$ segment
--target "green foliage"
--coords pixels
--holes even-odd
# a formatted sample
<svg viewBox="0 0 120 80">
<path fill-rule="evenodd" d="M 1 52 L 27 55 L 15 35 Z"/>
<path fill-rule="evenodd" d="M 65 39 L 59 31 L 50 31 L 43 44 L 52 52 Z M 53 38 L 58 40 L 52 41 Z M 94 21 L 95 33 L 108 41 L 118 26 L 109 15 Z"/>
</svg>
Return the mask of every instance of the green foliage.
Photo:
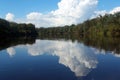
<svg viewBox="0 0 120 80">
<path fill-rule="evenodd" d="M 7 20 L 0 19 L 0 35 L 5 35 L 9 34 L 9 22 L 5 21 Z"/>
<path fill-rule="evenodd" d="M 0 37 L 5 37 L 6 36 L 11 37 L 24 36 L 37 36 L 37 31 L 36 33 L 35 25 L 31 24 L 32 23 L 26 24 L 23 23 L 19 24 L 14 22 L 9 22 L 3 19 L 0 19 Z"/>
<path fill-rule="evenodd" d="M 113 14 L 107 14 L 104 16 L 100 16 L 96 18 L 89 20 L 86 21 L 80 24 L 76 25 L 72 24 L 71 26 L 58 27 L 46 28 L 38 28 L 37 31 L 39 35 L 40 36 L 44 36 L 48 37 L 48 36 L 50 37 L 51 36 L 55 37 L 53 36 L 70 36 L 74 37 L 72 36 L 86 37 L 90 36 L 94 38 L 94 37 L 98 36 L 100 37 L 104 36 L 109 37 L 120 37 L 120 12 L 117 13 L 112 15 Z"/>
<path fill-rule="evenodd" d="M 38 28 L 37 31 L 39 35 L 39 38 L 42 39 L 64 39 L 69 40 L 69 39 L 73 41 L 78 40 L 76 41 L 81 42 L 85 44 L 86 45 L 94 47 L 102 51 L 103 50 L 107 51 L 111 51 L 115 53 L 120 54 L 120 12 L 118 13 L 111 15 L 113 14 L 107 14 L 104 16 L 100 16 L 96 18 L 89 20 L 88 20 L 83 23 L 76 25 L 67 26 L 61 27 L 43 28 Z"/>
</svg>

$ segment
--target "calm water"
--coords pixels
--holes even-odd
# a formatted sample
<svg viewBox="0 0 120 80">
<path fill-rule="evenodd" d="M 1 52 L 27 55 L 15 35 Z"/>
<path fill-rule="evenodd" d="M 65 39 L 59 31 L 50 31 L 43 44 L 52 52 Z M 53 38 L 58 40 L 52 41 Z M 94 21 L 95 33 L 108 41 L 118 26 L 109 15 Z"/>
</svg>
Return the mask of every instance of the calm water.
<svg viewBox="0 0 120 80">
<path fill-rule="evenodd" d="M 0 54 L 0 80 L 120 80 L 120 55 L 115 53 L 111 51 L 106 51 L 91 47 L 87 46 L 82 43 L 79 43 L 76 41 L 73 42 L 69 40 L 68 41 L 60 40 L 36 40 L 34 44 L 27 44 L 23 45 L 9 46 L 11 47 L 1 49 Z"/>
</svg>

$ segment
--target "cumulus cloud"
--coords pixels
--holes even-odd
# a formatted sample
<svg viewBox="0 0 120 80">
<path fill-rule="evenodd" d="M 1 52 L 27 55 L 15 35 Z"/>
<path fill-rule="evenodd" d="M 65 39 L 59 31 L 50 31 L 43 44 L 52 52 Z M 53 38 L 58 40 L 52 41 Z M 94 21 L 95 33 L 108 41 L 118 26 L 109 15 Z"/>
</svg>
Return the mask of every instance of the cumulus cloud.
<svg viewBox="0 0 120 80">
<path fill-rule="evenodd" d="M 16 21 L 18 22 L 27 23 L 32 23 L 36 25 L 36 27 L 52 27 L 68 25 L 81 23 L 82 22 L 88 19 L 94 18 L 100 15 L 104 16 L 106 13 L 113 14 L 119 11 L 120 11 L 120 7 L 117 7 L 110 11 L 103 10 L 99 11 L 101 10 L 96 10 L 96 7 L 98 3 L 98 0 L 60 0 L 62 1 L 58 2 L 58 9 L 54 10 L 51 11 L 46 14 L 44 14 L 40 12 L 31 12 L 27 14 L 26 13 L 26 18 L 21 20 L 20 19 Z M 14 16 L 13 14 L 9 13 L 6 15 L 6 19 L 9 20 L 13 20 Z"/>
<path fill-rule="evenodd" d="M 16 53 L 14 48 L 10 47 L 11 48 L 7 48 L 7 52 L 11 58 L 12 57 L 16 54 L 14 53 Z"/>
<path fill-rule="evenodd" d="M 56 26 L 67 25 L 76 24 L 81 22 L 89 18 L 90 18 L 94 11 L 98 2 L 98 0 L 61 0 L 58 4 L 58 9 L 50 12 L 47 14 L 42 14 L 39 12 L 32 12 L 28 14 L 27 14 L 26 18 L 27 16 L 27 22 L 30 22 L 36 24 L 37 27 L 46 26 L 44 27 L 48 26 L 46 27 L 52 26 Z"/>
<path fill-rule="evenodd" d="M 93 15 L 92 14 L 91 19 L 94 18 L 95 18 L 101 15 L 102 16 L 103 16 L 108 13 L 106 10 L 103 10 L 99 11 L 95 11 Z"/>
<path fill-rule="evenodd" d="M 39 20 L 41 18 L 42 14 L 37 12 L 33 12 L 27 15 L 27 19 L 32 20 Z"/>
<path fill-rule="evenodd" d="M 13 16 L 15 15 L 11 13 L 7 13 L 5 19 L 11 21 L 13 21 L 15 16 Z"/>
<path fill-rule="evenodd" d="M 109 11 L 105 10 L 100 10 L 94 11 L 94 13 L 91 18 L 95 18 L 99 16 L 99 15 L 104 16 L 106 14 L 114 14 L 118 12 L 120 12 L 120 7 L 117 7 Z"/>
<path fill-rule="evenodd" d="M 40 55 L 47 54 L 55 56 L 58 56 L 59 58 L 59 63 L 62 64 L 67 67 L 71 69 L 70 70 L 76 74 L 76 76 L 86 76 L 90 71 L 92 69 L 96 68 L 97 63 L 98 63 L 93 50 L 87 47 L 82 44 L 80 44 L 76 42 L 72 43 L 74 42 L 68 41 L 69 42 L 61 41 L 57 41 L 41 40 L 37 40 L 36 43 L 37 44 L 35 44 L 31 46 L 32 45 L 27 45 L 28 49 L 28 53 L 32 56 L 36 56 Z"/>
<path fill-rule="evenodd" d="M 120 12 L 120 7 L 117 7 L 115 8 L 108 13 L 113 14 L 119 12 Z"/>
</svg>

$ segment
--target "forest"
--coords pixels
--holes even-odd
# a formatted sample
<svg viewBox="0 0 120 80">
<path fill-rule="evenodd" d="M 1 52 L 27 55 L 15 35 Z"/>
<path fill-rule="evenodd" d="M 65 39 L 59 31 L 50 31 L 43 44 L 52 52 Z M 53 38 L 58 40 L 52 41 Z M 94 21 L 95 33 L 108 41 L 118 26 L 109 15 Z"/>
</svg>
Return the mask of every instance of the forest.
<svg viewBox="0 0 120 80">
<path fill-rule="evenodd" d="M 20 24 L 13 22 L 9 22 L 3 19 L 0 19 L 0 37 L 17 37 L 30 36 L 36 36 L 37 34 L 35 27 L 36 26 L 30 23 L 29 24 L 21 23 Z"/>
<path fill-rule="evenodd" d="M 41 39 L 53 39 L 51 40 L 60 39 L 76 41 L 77 39 L 77 41 L 86 44 L 84 45 L 95 47 L 101 50 L 110 51 L 114 51 L 114 53 L 116 53 L 120 54 L 120 35 L 120 12 L 119 12 L 115 14 L 107 14 L 104 16 L 99 16 L 96 18 L 90 20 L 86 20 L 85 22 L 75 25 L 73 24 L 69 26 L 67 25 L 62 27 L 62 26 L 57 27 L 41 28 L 35 28 L 35 25 L 30 23 L 29 24 L 21 23 L 9 22 L 3 19 L 0 19 L 0 38 L 5 38 L 0 40 L 2 46 L 5 43 L 12 43 L 9 46 L 14 44 L 13 43 L 17 44 L 14 41 L 20 40 L 21 41 L 26 42 L 24 43 L 31 41 L 32 39 L 34 43 L 36 38 Z M 8 45 L 5 45 L 6 48 Z M 14 42 L 9 42 L 12 41 Z M 19 42 L 21 43 L 23 42 Z"/>
<path fill-rule="evenodd" d="M 67 38 L 82 37 L 80 38 L 87 37 L 91 38 L 100 37 L 120 37 L 120 12 L 113 14 L 107 14 L 104 16 L 99 16 L 96 18 L 90 20 L 86 20 L 85 22 L 75 25 L 73 24 L 69 26 L 68 25 L 64 26 L 54 27 L 45 28 L 43 27 L 39 28 L 35 28 L 35 25 L 30 23 L 29 24 L 21 23 L 9 22 L 3 19 L 0 19 L 0 37 L 9 36 L 7 37 L 18 36 L 30 36 L 47 37 L 57 37 L 59 38 L 66 37 L 64 38 L 69 37 Z"/>
<path fill-rule="evenodd" d="M 49 39 L 53 40 L 57 39 L 57 40 L 61 39 L 68 40 L 77 41 L 81 43 L 84 43 L 85 45 L 93 47 L 99 49 L 100 51 L 104 50 L 107 51 L 111 51 L 117 54 L 120 54 L 120 12 L 119 12 L 115 14 L 107 14 L 104 16 L 99 16 L 96 18 L 90 20 L 86 20 L 85 22 L 75 25 L 73 24 L 70 26 L 67 25 L 62 27 L 58 27 L 42 28 L 38 28 L 36 29 L 38 33 L 39 36 L 37 36 L 41 39 Z"/>
<path fill-rule="evenodd" d="M 42 28 L 37 28 L 37 31 L 40 37 L 46 37 L 44 36 L 49 37 L 99 37 L 97 36 L 102 37 L 102 36 L 109 37 L 120 37 L 120 12 L 113 14 L 106 14 L 105 16 L 101 16 L 101 15 L 96 18 L 90 20 L 86 20 L 85 22 L 75 25 L 73 24 L 69 26 L 67 25 L 62 27 L 58 27 Z"/>
</svg>

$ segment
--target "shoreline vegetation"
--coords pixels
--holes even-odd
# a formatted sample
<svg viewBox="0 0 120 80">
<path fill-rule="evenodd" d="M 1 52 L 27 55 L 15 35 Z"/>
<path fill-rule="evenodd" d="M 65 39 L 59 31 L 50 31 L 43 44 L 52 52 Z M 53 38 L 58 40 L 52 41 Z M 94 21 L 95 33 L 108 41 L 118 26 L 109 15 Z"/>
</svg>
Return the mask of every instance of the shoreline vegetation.
<svg viewBox="0 0 120 80">
<path fill-rule="evenodd" d="M 10 37 L 8 38 L 13 37 L 19 37 L 28 36 L 28 37 L 32 36 L 30 37 L 37 36 L 37 34 L 36 30 L 35 25 L 34 25 L 30 23 L 29 24 L 21 23 L 20 24 L 13 22 L 8 22 L 7 20 L 1 19 L 0 20 L 0 37 Z"/>
<path fill-rule="evenodd" d="M 60 39 L 76 41 L 83 43 L 88 46 L 94 47 L 98 49 L 108 51 L 112 51 L 115 53 L 120 54 L 120 12 L 113 14 L 107 14 L 104 16 L 100 16 L 96 18 L 90 20 L 86 20 L 86 21 L 80 24 L 74 25 L 75 24 L 68 26 L 58 27 L 40 28 L 35 28 L 35 25 L 30 23 L 28 24 L 20 23 L 20 24 L 13 22 L 9 22 L 3 19 L 0 19 L 0 43 L 1 45 L 0 50 L 2 50 L 8 47 L 17 45 L 18 44 L 24 44 L 26 43 L 31 44 L 35 43 L 35 39 L 41 39 L 56 40 Z"/>
<path fill-rule="evenodd" d="M 100 16 L 96 18 L 90 20 L 86 20 L 85 22 L 75 25 L 73 24 L 69 26 L 67 25 L 62 27 L 58 27 L 42 28 L 37 28 L 37 33 L 38 31 L 39 36 L 50 37 L 63 37 L 70 36 L 74 37 L 72 36 L 87 37 L 103 37 L 101 36 L 110 37 L 120 37 L 120 12 L 114 14 L 113 15 L 111 14 L 107 14 L 104 16 Z"/>
<path fill-rule="evenodd" d="M 48 37 L 66 37 L 71 36 L 88 37 L 97 37 L 95 36 L 103 37 L 101 36 L 110 37 L 120 37 L 120 12 L 113 14 L 107 14 L 104 16 L 100 16 L 96 18 L 89 20 L 87 20 L 82 23 L 75 25 L 73 24 L 69 26 L 68 25 L 59 27 L 54 27 L 42 28 L 44 27 L 39 28 L 35 28 L 35 25 L 30 23 L 29 24 L 21 23 L 10 22 L 6 21 L 8 20 L 0 19 L 0 37 L 8 36 L 12 37 L 13 35 L 13 37 L 22 36 L 38 36 L 43 37 L 41 36 Z"/>
</svg>

